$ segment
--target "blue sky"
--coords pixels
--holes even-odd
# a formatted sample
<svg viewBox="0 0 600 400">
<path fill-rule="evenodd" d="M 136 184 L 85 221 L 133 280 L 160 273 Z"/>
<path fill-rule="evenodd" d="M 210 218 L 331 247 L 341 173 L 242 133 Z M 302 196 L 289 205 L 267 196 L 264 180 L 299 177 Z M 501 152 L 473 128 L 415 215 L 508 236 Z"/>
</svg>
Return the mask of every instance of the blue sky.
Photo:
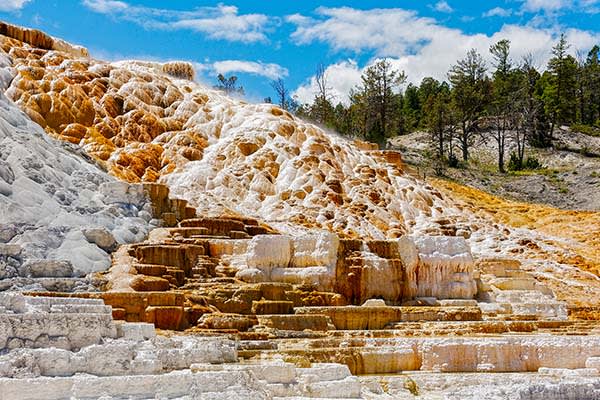
<svg viewBox="0 0 600 400">
<path fill-rule="evenodd" d="M 396 68 L 406 71 L 410 81 L 417 83 L 426 75 L 444 79 L 449 66 L 474 46 L 487 58 L 489 45 L 503 38 L 511 39 L 514 61 L 531 52 L 540 68 L 544 68 L 551 48 L 560 33 L 566 33 L 573 54 L 584 54 L 595 44 L 600 42 L 600 0 L 495 0 L 474 2 L 465 0 L 381 1 L 226 1 L 220 2 L 198 1 L 80 0 L 0 0 L 0 20 L 40 29 L 50 34 L 87 47 L 95 58 L 110 60 L 127 59 L 173 60 L 180 59 L 193 62 L 198 72 L 198 80 L 212 85 L 218 73 L 237 75 L 250 100 L 259 100 L 273 94 L 269 82 L 280 76 L 301 101 L 309 101 L 313 95 L 315 83 L 313 77 L 317 64 L 322 63 L 326 67 L 328 83 L 340 101 L 345 101 L 349 90 L 359 82 L 361 71 L 379 58 L 388 57 Z"/>
</svg>

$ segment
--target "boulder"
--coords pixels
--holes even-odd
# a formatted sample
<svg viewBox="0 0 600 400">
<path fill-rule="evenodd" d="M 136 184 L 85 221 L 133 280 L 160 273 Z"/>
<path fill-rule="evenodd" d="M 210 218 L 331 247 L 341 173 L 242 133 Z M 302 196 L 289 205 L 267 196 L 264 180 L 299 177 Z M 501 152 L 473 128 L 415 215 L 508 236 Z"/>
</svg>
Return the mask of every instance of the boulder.
<svg viewBox="0 0 600 400">
<path fill-rule="evenodd" d="M 113 235 L 106 228 L 102 227 L 96 228 L 87 228 L 83 229 L 83 233 L 85 237 L 90 243 L 94 243 L 103 250 L 109 253 L 115 250 L 117 243 Z"/>
<path fill-rule="evenodd" d="M 46 277 L 69 277 L 73 275 L 73 267 L 70 262 L 62 260 L 32 260 L 23 264 L 19 270 L 20 276 L 37 278 Z"/>
</svg>

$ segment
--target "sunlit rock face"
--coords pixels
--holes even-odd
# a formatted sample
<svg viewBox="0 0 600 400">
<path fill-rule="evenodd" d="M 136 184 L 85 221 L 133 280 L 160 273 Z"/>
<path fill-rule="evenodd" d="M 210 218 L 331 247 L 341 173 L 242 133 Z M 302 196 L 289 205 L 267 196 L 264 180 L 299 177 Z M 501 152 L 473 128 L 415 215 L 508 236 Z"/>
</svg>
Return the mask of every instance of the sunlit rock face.
<svg viewBox="0 0 600 400">
<path fill-rule="evenodd" d="M 15 71 L 16 75 L 7 91 L 7 95 L 25 110 L 29 117 L 42 126 L 52 136 L 83 146 L 89 154 L 101 161 L 105 161 L 111 173 L 128 181 L 155 181 L 161 173 L 173 169 L 178 161 L 202 158 L 202 150 L 206 145 L 206 135 L 183 126 L 207 99 L 192 93 L 189 87 L 174 85 L 167 76 L 189 79 L 193 78 L 193 69 L 188 63 L 170 63 L 162 65 L 137 63 L 120 66 L 94 61 L 85 56 L 85 51 L 67 51 L 67 45 L 47 37 L 42 45 L 37 44 L 43 40 L 35 36 L 14 32 L 9 29 L 6 33 L 33 43 L 33 47 L 4 36 L 1 45 L 8 67 Z"/>
<path fill-rule="evenodd" d="M 89 283 L 70 279 L 106 269 L 110 266 L 110 253 L 120 244 L 143 240 L 150 227 L 150 203 L 141 185 L 132 185 L 117 181 L 96 166 L 77 148 L 50 138 L 0 92 L 0 289 L 59 290 L 68 291 L 89 289 Z"/>
<path fill-rule="evenodd" d="M 419 262 L 416 268 L 407 270 L 407 279 L 415 289 L 414 297 L 457 298 L 462 299 L 472 298 L 477 292 L 477 287 L 473 278 L 474 261 L 467 243 L 462 237 L 434 236 L 422 236 L 415 239 L 416 244 L 419 254 Z"/>
<path fill-rule="evenodd" d="M 338 240 L 337 236 L 328 232 L 322 232 L 311 235 L 294 238 L 284 235 L 263 235 L 257 236 L 250 240 L 246 257 L 247 268 L 242 269 L 235 275 L 240 279 L 251 282 L 266 282 L 270 281 L 311 286 L 322 291 L 332 291 L 336 274 Z"/>
<path fill-rule="evenodd" d="M 170 186 L 174 195 L 187 199 L 203 214 L 217 215 L 229 211 L 260 218 L 276 223 L 285 231 L 296 231 L 298 227 L 327 229 L 346 237 L 391 238 L 415 231 L 441 232 L 440 225 L 429 221 L 456 213 L 432 187 L 420 185 L 403 171 L 399 153 L 374 151 L 371 146 L 356 144 L 329 134 L 270 104 L 246 104 L 193 82 L 193 68 L 185 63 L 118 62 L 105 63 L 70 52 L 60 51 L 22 33 L 8 32 L 18 39 L 28 41 L 33 45 L 3 36 L 0 46 L 5 69 L 14 72 L 5 93 L 51 136 L 77 144 L 119 178 L 132 182 L 162 180 Z"/>
<path fill-rule="evenodd" d="M 349 141 L 333 135 L 270 104 L 249 104 L 226 96 L 193 81 L 193 69 L 189 63 L 173 62 L 165 64 L 133 61 L 107 63 L 89 58 L 85 50 L 35 31 L 7 26 L 0 30 L 0 81 L 7 95 L 51 136 L 76 144 L 114 176 L 130 182 L 157 181 L 168 184 L 172 195 L 186 200 L 204 216 L 241 215 L 260 219 L 284 234 L 299 238 L 317 228 L 334 233 L 341 239 L 393 239 L 405 236 L 460 236 L 465 237 L 475 259 L 496 255 L 529 259 L 525 266 L 532 269 L 540 265 L 552 270 L 553 290 L 570 294 L 576 287 L 561 278 L 566 274 L 590 287 L 591 292 L 577 295 L 584 300 L 600 293 L 600 284 L 578 272 L 574 274 L 565 266 L 577 262 L 577 257 L 561 243 L 537 232 L 490 223 L 490 216 L 477 210 L 477 200 L 467 204 L 406 173 L 398 152 L 378 150 L 370 144 Z M 374 256 L 368 264 L 361 279 L 365 287 L 363 293 L 388 298 L 414 292 L 414 296 L 435 293 L 436 287 L 407 287 L 403 276 L 391 275 L 393 283 L 384 289 L 375 286 L 370 276 L 384 270 L 397 271 L 394 261 L 383 261 Z M 434 278 L 427 270 L 448 280 L 443 291 L 470 298 L 474 289 L 469 282 L 469 260 L 459 265 L 457 270 L 447 275 L 439 260 L 431 259 L 433 269 L 422 263 L 406 273 L 420 272 L 424 282 Z M 285 280 L 302 281 L 299 277 L 275 268 L 268 271 Z M 244 280 L 261 279 L 257 269 L 245 271 Z M 330 273 L 325 264 L 316 264 L 324 276 Z M 444 260 L 454 265 L 454 255 Z M 245 260 L 231 259 L 234 264 Z"/>
</svg>

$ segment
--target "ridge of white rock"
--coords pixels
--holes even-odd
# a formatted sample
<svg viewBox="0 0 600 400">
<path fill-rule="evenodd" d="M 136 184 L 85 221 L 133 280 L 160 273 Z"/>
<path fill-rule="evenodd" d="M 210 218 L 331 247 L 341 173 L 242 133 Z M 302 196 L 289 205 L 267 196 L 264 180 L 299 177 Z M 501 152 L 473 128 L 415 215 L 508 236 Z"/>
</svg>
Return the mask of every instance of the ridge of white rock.
<svg viewBox="0 0 600 400">
<path fill-rule="evenodd" d="M 15 288 L 30 290 L 89 290 L 90 281 L 62 279 L 72 277 L 82 277 L 92 272 L 107 270 L 110 265 L 110 252 L 119 244 L 143 240 L 151 227 L 150 203 L 141 186 L 118 182 L 103 171 L 76 147 L 49 137 L 8 99 L 0 92 L 0 290 Z M 7 70 L 0 67 L 0 76 L 5 76 Z"/>
<path fill-rule="evenodd" d="M 0 293 L 0 396 L 0 400 L 45 400 L 71 398 L 137 399 L 272 399 L 277 397 L 344 398 L 362 398 L 359 379 L 351 375 L 347 366 L 339 364 L 319 364 L 312 368 L 298 368 L 282 361 L 237 363 L 236 343 L 220 337 L 210 338 L 185 335 L 167 337 L 157 336 L 151 324 L 113 322 L 109 307 L 103 305 L 101 300 L 74 298 L 59 298 L 31 297 L 16 293 Z M 26 318 L 36 318 L 37 324 L 23 323 Z"/>
<path fill-rule="evenodd" d="M 328 362 L 317 363 L 301 368 L 280 359 L 238 361 L 237 342 L 221 337 L 200 337 L 192 335 L 159 336 L 151 324 L 113 322 L 109 308 L 99 300 L 78 298 L 32 297 L 16 293 L 0 293 L 0 400 L 44 400 L 72 398 L 135 399 L 331 399 L 420 399 L 449 398 L 474 399 L 487 394 L 491 399 L 534 400 L 544 398 L 560 398 L 595 399 L 600 391 L 599 374 L 600 345 L 598 337 L 574 336 L 518 336 L 478 338 L 366 338 L 359 361 L 377 368 L 377 376 L 353 376 L 347 365 Z M 514 390 L 505 393 L 498 388 L 509 383 L 514 384 Z M 23 324 L 28 317 L 37 320 L 34 324 Z M 385 370 L 397 373 L 380 375 Z M 490 371 L 507 373 L 490 375 Z M 516 375 L 515 371 L 531 373 Z"/>
</svg>

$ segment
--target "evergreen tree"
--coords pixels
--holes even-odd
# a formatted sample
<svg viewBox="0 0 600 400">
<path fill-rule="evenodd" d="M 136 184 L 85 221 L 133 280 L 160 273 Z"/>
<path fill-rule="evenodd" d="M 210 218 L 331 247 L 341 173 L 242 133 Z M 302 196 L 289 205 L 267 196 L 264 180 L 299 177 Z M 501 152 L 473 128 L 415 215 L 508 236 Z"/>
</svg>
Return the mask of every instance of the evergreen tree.
<svg viewBox="0 0 600 400">
<path fill-rule="evenodd" d="M 361 84 L 351 92 L 351 100 L 356 112 L 364 113 L 362 134 L 368 140 L 378 143 L 381 147 L 385 147 L 387 138 L 398 132 L 398 124 L 396 108 L 398 95 L 395 91 L 406 79 L 404 72 L 393 69 L 389 61 L 384 59 L 367 68 L 361 77 Z"/>
<path fill-rule="evenodd" d="M 582 92 L 582 103 L 581 122 L 588 125 L 592 125 L 597 124 L 600 117 L 600 62 L 599 58 L 600 54 L 600 47 L 596 44 L 589 52 L 582 69 L 582 79 L 583 83 Z"/>
<path fill-rule="evenodd" d="M 430 97 L 437 95 L 441 88 L 441 83 L 435 79 L 431 77 L 425 77 L 421 82 L 418 89 L 419 103 L 423 105 L 427 104 Z M 422 112 L 427 113 L 424 105 Z"/>
<path fill-rule="evenodd" d="M 223 91 L 226 95 L 231 95 L 235 94 L 244 95 L 244 90 L 242 86 L 237 86 L 237 80 L 238 80 L 237 76 L 233 75 L 229 77 L 226 77 L 222 74 L 218 74 L 217 79 L 218 83 L 214 87 L 215 89 Z"/>
<path fill-rule="evenodd" d="M 505 160 L 506 140 L 513 127 L 515 120 L 511 117 L 516 111 L 515 107 L 518 100 L 515 96 L 518 92 L 521 75 L 517 71 L 513 70 L 512 62 L 510 58 L 510 41 L 504 39 L 496 43 L 489 48 L 493 58 L 493 64 L 496 70 L 493 72 L 492 91 L 492 97 L 489 106 L 490 122 L 492 130 L 492 136 L 496 143 L 498 168 L 499 172 L 505 172 L 504 164 Z"/>
<path fill-rule="evenodd" d="M 552 52 L 553 56 L 548 62 L 547 77 L 544 81 L 546 83 L 543 96 L 547 113 L 550 120 L 550 138 L 552 138 L 553 132 L 556 124 L 566 124 L 574 122 L 576 118 L 577 102 L 577 77 L 578 67 L 576 59 L 567 53 L 569 47 L 564 34 L 562 34 L 558 42 L 553 48 Z"/>
<path fill-rule="evenodd" d="M 419 88 L 411 83 L 407 87 L 402 97 L 401 108 L 399 108 L 400 113 L 399 117 L 402 122 L 400 126 L 400 133 L 406 133 L 414 131 L 420 124 L 421 116 L 421 103 L 419 93 Z"/>
<path fill-rule="evenodd" d="M 434 91 L 430 91 L 427 96 L 424 108 L 424 114 L 425 128 L 430 132 L 431 136 L 430 145 L 433 151 L 433 167 L 438 175 L 442 173 L 446 160 L 455 160 L 453 152 L 453 143 L 456 131 L 456 114 L 451 101 L 451 92 L 449 87 L 446 83 L 438 84 Z M 426 82 L 429 84 L 436 80 Z M 448 154 L 446 159 L 446 149 Z M 433 88 L 432 84 L 429 88 Z"/>
<path fill-rule="evenodd" d="M 489 100 L 490 88 L 489 80 L 486 75 L 486 67 L 482 57 L 475 49 L 469 51 L 464 59 L 458 61 L 456 65 L 452 66 L 448 74 L 449 81 L 452 85 L 452 90 L 453 94 L 452 98 L 460 123 L 461 130 L 459 133 L 458 138 L 462 153 L 463 160 L 467 162 L 469 155 L 469 149 L 474 143 L 475 136 L 477 132 L 477 122 L 479 118 L 483 113 Z"/>
</svg>

